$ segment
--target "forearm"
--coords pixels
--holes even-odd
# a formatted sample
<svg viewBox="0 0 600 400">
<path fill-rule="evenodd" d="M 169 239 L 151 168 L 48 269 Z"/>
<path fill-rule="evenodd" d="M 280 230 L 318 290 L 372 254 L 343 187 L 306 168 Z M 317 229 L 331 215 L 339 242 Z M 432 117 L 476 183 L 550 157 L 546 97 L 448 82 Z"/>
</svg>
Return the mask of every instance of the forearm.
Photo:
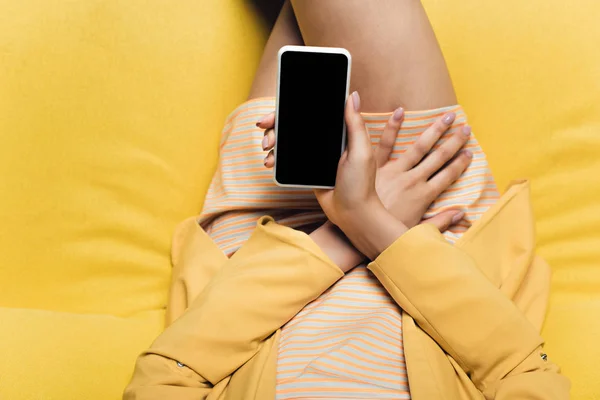
<svg viewBox="0 0 600 400">
<path fill-rule="evenodd" d="M 331 260 L 335 264 L 344 272 L 346 272 L 358 265 L 366 259 L 364 255 L 356 249 L 353 245 L 337 227 L 328 221 L 309 235 L 310 237 Z"/>
<path fill-rule="evenodd" d="M 342 276 L 342 271 L 332 263 L 314 242 L 306 234 L 275 224 L 271 219 L 263 218 L 250 239 L 220 269 L 214 278 L 196 298 L 185 313 L 166 329 L 138 361 L 132 384 L 129 388 L 130 393 L 150 393 L 149 387 L 160 387 L 176 395 L 179 383 L 187 387 L 193 386 L 198 394 L 225 378 L 255 355 L 265 340 Z M 178 366 L 178 362 L 186 367 Z"/>
<path fill-rule="evenodd" d="M 373 260 L 393 243 L 408 230 L 405 225 L 396 219 L 379 202 L 365 208 L 365 212 L 355 213 L 348 217 L 344 225 L 346 232 L 339 234 L 344 235 L 347 245 L 352 248 L 355 253 L 361 255 L 361 261 L 367 260 Z M 350 250 L 344 250 L 345 253 Z"/>
<path fill-rule="evenodd" d="M 433 226 L 418 226 L 401 237 L 378 257 L 369 267 L 400 306 L 415 319 L 418 325 L 458 362 L 462 369 L 468 373 L 478 388 L 489 398 L 495 398 L 498 393 L 524 393 L 525 388 L 534 389 L 549 375 L 554 377 L 554 390 L 563 394 L 566 379 L 556 373 L 557 368 L 540 357 L 542 340 L 533 326 L 508 298 L 501 293 L 481 272 L 468 254 L 446 242 L 439 232 Z M 521 389 L 512 391 L 513 382 L 520 382 L 513 387 Z"/>
</svg>

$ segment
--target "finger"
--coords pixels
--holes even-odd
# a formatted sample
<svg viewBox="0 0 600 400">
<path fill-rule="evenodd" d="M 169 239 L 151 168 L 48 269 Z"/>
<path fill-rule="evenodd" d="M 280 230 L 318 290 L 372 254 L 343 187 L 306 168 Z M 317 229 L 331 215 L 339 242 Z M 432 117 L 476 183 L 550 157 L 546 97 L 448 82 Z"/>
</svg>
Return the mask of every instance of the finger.
<svg viewBox="0 0 600 400">
<path fill-rule="evenodd" d="M 428 179 L 439 170 L 449 161 L 456 156 L 456 155 L 469 139 L 471 133 L 471 129 L 469 126 L 465 126 L 450 137 L 435 150 L 426 156 L 426 158 L 416 167 L 414 169 L 421 177 Z"/>
<path fill-rule="evenodd" d="M 274 127 L 275 121 L 275 113 L 271 113 L 264 116 L 258 121 L 257 120 L 256 126 L 262 129 L 270 129 Z"/>
<path fill-rule="evenodd" d="M 378 167 L 383 166 L 389 159 L 392 153 L 396 139 L 404 118 L 404 112 L 403 108 L 397 108 L 388 121 L 385 127 L 375 152 L 375 156 Z"/>
<path fill-rule="evenodd" d="M 372 150 L 370 141 L 364 121 L 360 113 L 360 97 L 356 91 L 349 96 L 346 106 L 345 113 L 345 119 L 347 128 L 348 144 L 348 159 L 364 159 L 372 157 Z"/>
<path fill-rule="evenodd" d="M 449 211 L 445 211 L 431 218 L 422 221 L 421 224 L 431 224 L 435 226 L 439 230 L 443 233 L 453 225 L 461 221 L 464 217 L 465 213 L 459 210 L 451 210 Z"/>
<path fill-rule="evenodd" d="M 265 134 L 262 141 L 262 146 L 263 150 L 271 150 L 274 146 L 276 141 L 275 134 L 273 129 L 269 129 L 265 131 Z"/>
<path fill-rule="evenodd" d="M 405 171 L 413 168 L 420 163 L 423 158 L 430 152 L 441 137 L 450 127 L 453 123 L 456 117 L 455 112 L 450 112 L 440 118 L 422 134 L 420 136 L 413 145 L 409 147 L 405 153 L 399 158 L 399 164 Z"/>
<path fill-rule="evenodd" d="M 455 159 L 441 170 L 426 183 L 430 188 L 434 197 L 436 198 L 456 181 L 464 172 L 468 167 L 472 160 L 473 154 L 467 150 L 462 150 Z"/>
<path fill-rule="evenodd" d="M 265 167 L 269 168 L 273 168 L 275 161 L 273 150 L 271 150 L 267 155 L 264 160 L 264 163 Z"/>
</svg>

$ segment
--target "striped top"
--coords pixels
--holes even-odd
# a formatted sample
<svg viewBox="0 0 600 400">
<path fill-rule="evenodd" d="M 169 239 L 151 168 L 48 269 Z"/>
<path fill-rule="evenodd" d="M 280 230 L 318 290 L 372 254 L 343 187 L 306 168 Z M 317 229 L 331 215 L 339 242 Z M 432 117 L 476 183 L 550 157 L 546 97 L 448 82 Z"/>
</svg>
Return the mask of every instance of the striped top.
<svg viewBox="0 0 600 400">
<path fill-rule="evenodd" d="M 318 398 L 343 399 L 409 399 L 410 395 L 403 352 L 401 311 L 375 277 L 362 265 L 347 274 L 318 299 L 307 306 L 282 329 L 278 358 L 276 396 L 278 400 Z M 261 147 L 264 132 L 255 126 L 259 118 L 275 109 L 275 101 L 272 97 L 252 100 L 241 105 L 227 119 L 220 144 L 220 161 L 207 195 L 203 211 L 199 222 L 223 252 L 230 256 L 248 239 L 261 215 L 270 215 L 280 224 L 296 228 L 326 220 L 311 190 L 279 187 L 273 183 L 272 171 L 266 169 L 263 164 L 265 153 Z M 483 153 L 475 139 L 471 137 L 466 146 L 473 154 L 472 163 L 462 176 L 432 204 L 424 217 L 428 218 L 448 208 L 461 208 L 466 214 L 464 220 L 443 235 L 452 243 L 497 200 L 499 196 Z M 454 125 L 441 139 L 437 146 L 466 123 L 466 118 L 461 108 L 457 106 L 422 112 L 407 112 L 392 155 L 397 158 L 437 118 L 449 111 L 454 111 L 457 115 Z M 363 114 L 374 146 L 378 143 L 385 125 L 391 114 Z"/>
</svg>

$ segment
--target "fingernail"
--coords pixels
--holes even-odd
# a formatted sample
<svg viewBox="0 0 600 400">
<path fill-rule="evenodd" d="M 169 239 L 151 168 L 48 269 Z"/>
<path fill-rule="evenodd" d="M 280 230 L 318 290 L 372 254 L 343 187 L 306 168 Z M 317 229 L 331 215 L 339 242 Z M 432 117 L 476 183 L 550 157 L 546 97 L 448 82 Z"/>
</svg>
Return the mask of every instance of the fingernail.
<svg viewBox="0 0 600 400">
<path fill-rule="evenodd" d="M 265 118 L 266 117 L 264 117 L 260 118 L 256 123 L 256 126 L 259 127 L 263 122 Z"/>
<path fill-rule="evenodd" d="M 262 141 L 262 146 L 263 150 L 266 150 L 269 143 L 269 139 L 268 136 L 265 135 Z"/>
<path fill-rule="evenodd" d="M 462 220 L 465 215 L 465 213 L 463 212 L 459 212 L 459 213 L 455 215 L 452 219 L 452 223 L 455 224 Z"/>
<path fill-rule="evenodd" d="M 356 112 L 359 112 L 360 108 L 360 97 L 357 91 L 354 91 L 352 94 L 353 101 L 353 105 Z"/>
<path fill-rule="evenodd" d="M 471 127 L 467 125 L 465 125 L 462 129 L 462 134 L 466 137 L 470 137 L 471 133 Z"/>
<path fill-rule="evenodd" d="M 403 118 L 404 114 L 404 110 L 403 108 L 399 108 L 394 111 L 392 118 L 395 122 L 399 122 Z"/>
<path fill-rule="evenodd" d="M 266 166 L 268 158 L 268 154 L 264 159 L 263 164 Z"/>
<path fill-rule="evenodd" d="M 453 122 L 456 116 L 454 112 L 450 112 L 444 116 L 442 121 L 446 124 L 449 125 Z"/>
<path fill-rule="evenodd" d="M 467 150 L 464 150 L 464 154 L 469 158 L 472 158 L 473 155 L 471 151 Z"/>
</svg>

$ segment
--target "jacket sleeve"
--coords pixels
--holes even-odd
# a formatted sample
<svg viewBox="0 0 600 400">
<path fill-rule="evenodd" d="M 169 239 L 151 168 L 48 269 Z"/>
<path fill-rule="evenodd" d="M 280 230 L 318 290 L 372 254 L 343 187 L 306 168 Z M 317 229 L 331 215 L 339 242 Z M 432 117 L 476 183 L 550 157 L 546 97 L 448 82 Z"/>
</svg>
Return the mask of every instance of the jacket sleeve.
<svg viewBox="0 0 600 400">
<path fill-rule="evenodd" d="M 410 229 L 368 266 L 399 305 L 415 320 L 417 324 L 441 346 L 446 353 L 453 357 L 487 399 L 568 399 L 570 384 L 566 377 L 560 375 L 558 367 L 548 360 L 542 351 L 543 341 L 534 327 L 509 299 L 487 279 L 468 254 L 447 242 L 434 226 L 426 224 Z"/>
<path fill-rule="evenodd" d="M 210 282 L 194 300 L 187 311 L 172 323 L 138 359 L 132 380 L 125 392 L 124 399 L 131 400 L 173 399 L 186 400 L 206 398 L 214 386 L 230 375 L 258 352 L 262 343 L 303 308 L 343 276 L 342 271 L 334 265 L 313 241 L 304 233 L 275 224 L 270 218 L 266 217 L 259 221 L 257 228 L 245 245 L 226 261 Z"/>
</svg>

